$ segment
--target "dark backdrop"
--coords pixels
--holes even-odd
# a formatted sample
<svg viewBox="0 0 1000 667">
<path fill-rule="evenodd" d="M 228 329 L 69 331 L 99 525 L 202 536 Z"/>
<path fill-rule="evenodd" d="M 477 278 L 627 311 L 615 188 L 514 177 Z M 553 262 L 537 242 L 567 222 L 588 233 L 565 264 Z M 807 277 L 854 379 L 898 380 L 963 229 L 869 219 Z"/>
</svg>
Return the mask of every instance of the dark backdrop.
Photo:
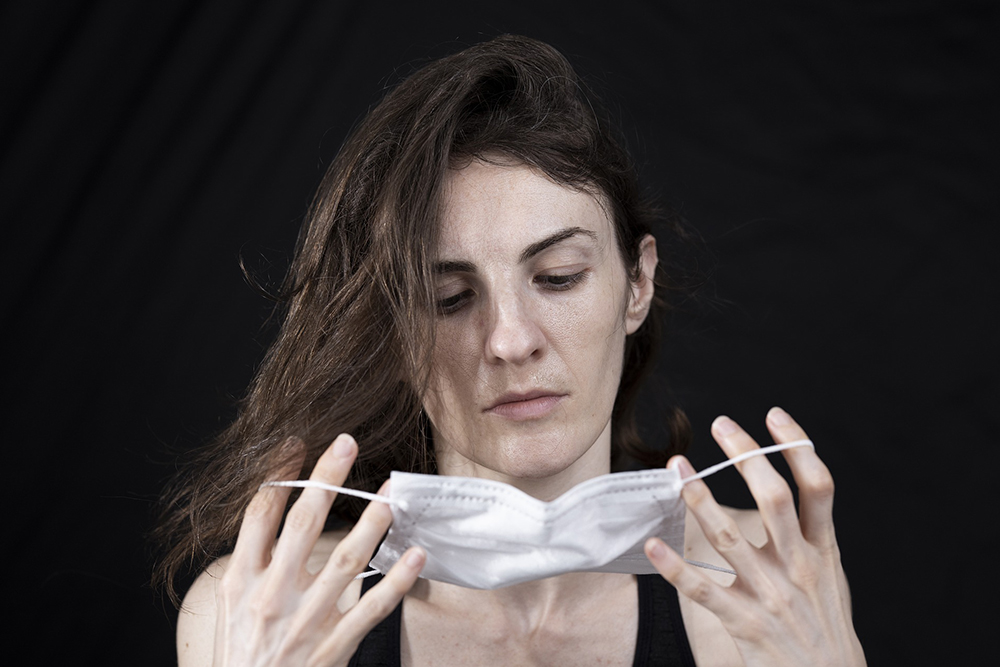
<svg viewBox="0 0 1000 667">
<path fill-rule="evenodd" d="M 763 438 L 766 408 L 782 404 L 805 425 L 838 481 L 837 527 L 854 596 L 857 627 L 872 664 L 971 664 L 988 645 L 998 617 L 992 606 L 996 535 L 997 358 L 990 316 L 999 302 L 991 230 L 997 221 L 997 12 L 995 3 L 508 2 L 503 8 L 473 10 L 471 2 L 187 1 L 24 1 L 0 9 L 0 175 L 3 246 L 4 419 L 8 526 L 4 555 L 11 652 L 23 641 L 37 664 L 171 665 L 173 611 L 148 589 L 151 560 L 142 540 L 175 455 L 204 441 L 227 422 L 273 332 L 264 323 L 270 307 L 244 284 L 237 263 L 241 253 L 260 275 L 280 278 L 311 192 L 353 122 L 416 64 L 502 32 L 521 32 L 553 43 L 587 74 L 620 118 L 647 185 L 677 207 L 706 238 L 709 287 L 677 316 L 644 403 L 644 430 L 653 441 L 664 437 L 657 412 L 668 399 L 667 382 L 692 419 L 698 437 L 690 456 L 700 468 L 721 458 L 707 431 L 714 415 L 728 413 Z M 712 480 L 719 497 L 733 505 L 750 503 L 734 473 Z"/>
</svg>

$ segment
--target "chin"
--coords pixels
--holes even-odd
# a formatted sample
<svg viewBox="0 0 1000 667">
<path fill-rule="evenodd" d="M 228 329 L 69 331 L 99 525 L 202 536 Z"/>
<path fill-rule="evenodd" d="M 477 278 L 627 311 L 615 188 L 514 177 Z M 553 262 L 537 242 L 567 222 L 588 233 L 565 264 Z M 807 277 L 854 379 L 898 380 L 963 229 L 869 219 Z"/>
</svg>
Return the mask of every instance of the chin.
<svg viewBox="0 0 1000 667">
<path fill-rule="evenodd" d="M 599 429 L 569 429 L 565 423 L 553 424 L 521 424 L 515 433 L 509 428 L 502 432 L 472 429 L 460 439 L 448 439 L 438 432 L 434 433 L 439 473 L 463 476 L 483 476 L 505 480 L 517 486 L 517 480 L 523 480 L 533 486 L 546 480 L 558 478 L 568 472 L 578 481 L 608 472 L 610 468 L 610 451 Z M 459 442 L 458 446 L 444 448 L 442 442 Z"/>
<path fill-rule="evenodd" d="M 559 474 L 566 470 L 571 464 L 564 465 L 560 462 L 549 460 L 542 462 L 522 463 L 501 465 L 499 472 L 512 478 L 528 480 L 541 480 L 549 478 Z"/>
<path fill-rule="evenodd" d="M 539 442 L 528 442 L 520 441 L 503 448 L 501 458 L 495 462 L 494 470 L 510 477 L 528 480 L 541 480 L 558 475 L 580 463 L 585 459 L 592 446 L 582 447 L 571 447 L 563 443 L 553 447 Z"/>
</svg>

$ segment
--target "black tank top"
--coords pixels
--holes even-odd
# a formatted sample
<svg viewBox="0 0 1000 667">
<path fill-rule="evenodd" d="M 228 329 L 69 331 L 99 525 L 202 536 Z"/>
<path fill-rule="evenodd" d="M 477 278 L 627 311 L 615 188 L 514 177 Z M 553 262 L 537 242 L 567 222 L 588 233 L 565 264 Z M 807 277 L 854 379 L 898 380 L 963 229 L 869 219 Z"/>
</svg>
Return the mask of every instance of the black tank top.
<svg viewBox="0 0 1000 667">
<path fill-rule="evenodd" d="M 639 609 L 637 639 L 633 667 L 695 667 L 688 642 L 679 606 L 676 590 L 659 575 L 637 575 Z M 402 602 L 389 616 L 369 632 L 350 661 L 349 667 L 401 667 L 400 642 Z M 380 574 L 362 580 L 362 596 L 382 578 Z"/>
</svg>

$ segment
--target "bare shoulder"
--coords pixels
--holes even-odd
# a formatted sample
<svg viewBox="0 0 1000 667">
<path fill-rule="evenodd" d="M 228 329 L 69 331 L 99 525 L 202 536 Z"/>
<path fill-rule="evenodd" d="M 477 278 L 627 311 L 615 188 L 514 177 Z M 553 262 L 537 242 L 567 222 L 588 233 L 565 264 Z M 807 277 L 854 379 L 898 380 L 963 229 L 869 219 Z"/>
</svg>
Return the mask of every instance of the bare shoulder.
<svg viewBox="0 0 1000 667">
<path fill-rule="evenodd" d="M 231 556 L 227 555 L 214 562 L 199 575 L 186 594 L 179 611 L 176 641 L 179 667 L 207 667 L 212 664 L 215 631 L 218 614 L 218 586 L 229 565 Z M 311 573 L 317 573 L 327 561 L 335 548 L 346 535 L 349 529 L 345 529 L 321 534 L 307 562 L 307 570 Z M 346 589 L 339 605 L 353 606 L 360 594 L 360 582 L 356 582 Z"/>
<path fill-rule="evenodd" d="M 215 624 L 217 613 L 216 591 L 219 581 L 226 570 L 231 556 L 227 555 L 214 562 L 200 574 L 186 594 L 179 611 L 176 640 L 179 667 L 188 667 L 212 664 Z"/>
<path fill-rule="evenodd" d="M 696 663 L 701 667 L 719 667 L 743 664 L 734 642 L 715 615 L 703 607 L 683 596 L 679 596 L 683 619 Z M 705 536 L 693 514 L 688 510 L 685 525 L 685 559 L 731 569 L 731 567 L 713 547 Z M 737 509 L 723 506 L 724 511 L 735 521 L 741 532 L 749 542 L 759 547 L 767 541 L 766 533 L 758 511 Z M 731 575 L 710 570 L 702 570 L 706 576 L 721 585 L 729 586 L 735 578 Z"/>
</svg>

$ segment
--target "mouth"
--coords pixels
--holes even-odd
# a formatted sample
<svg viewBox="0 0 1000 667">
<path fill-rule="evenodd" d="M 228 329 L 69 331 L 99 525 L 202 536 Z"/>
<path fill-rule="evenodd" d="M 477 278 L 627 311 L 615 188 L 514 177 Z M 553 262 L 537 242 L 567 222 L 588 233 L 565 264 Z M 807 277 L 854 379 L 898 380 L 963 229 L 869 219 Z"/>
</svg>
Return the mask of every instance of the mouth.
<svg viewBox="0 0 1000 667">
<path fill-rule="evenodd" d="M 521 393 L 513 392 L 505 394 L 498 399 L 495 403 L 485 410 L 485 412 L 516 421 L 539 419 L 546 416 L 553 411 L 556 406 L 568 395 L 546 390 L 535 390 L 529 392 Z"/>
</svg>

